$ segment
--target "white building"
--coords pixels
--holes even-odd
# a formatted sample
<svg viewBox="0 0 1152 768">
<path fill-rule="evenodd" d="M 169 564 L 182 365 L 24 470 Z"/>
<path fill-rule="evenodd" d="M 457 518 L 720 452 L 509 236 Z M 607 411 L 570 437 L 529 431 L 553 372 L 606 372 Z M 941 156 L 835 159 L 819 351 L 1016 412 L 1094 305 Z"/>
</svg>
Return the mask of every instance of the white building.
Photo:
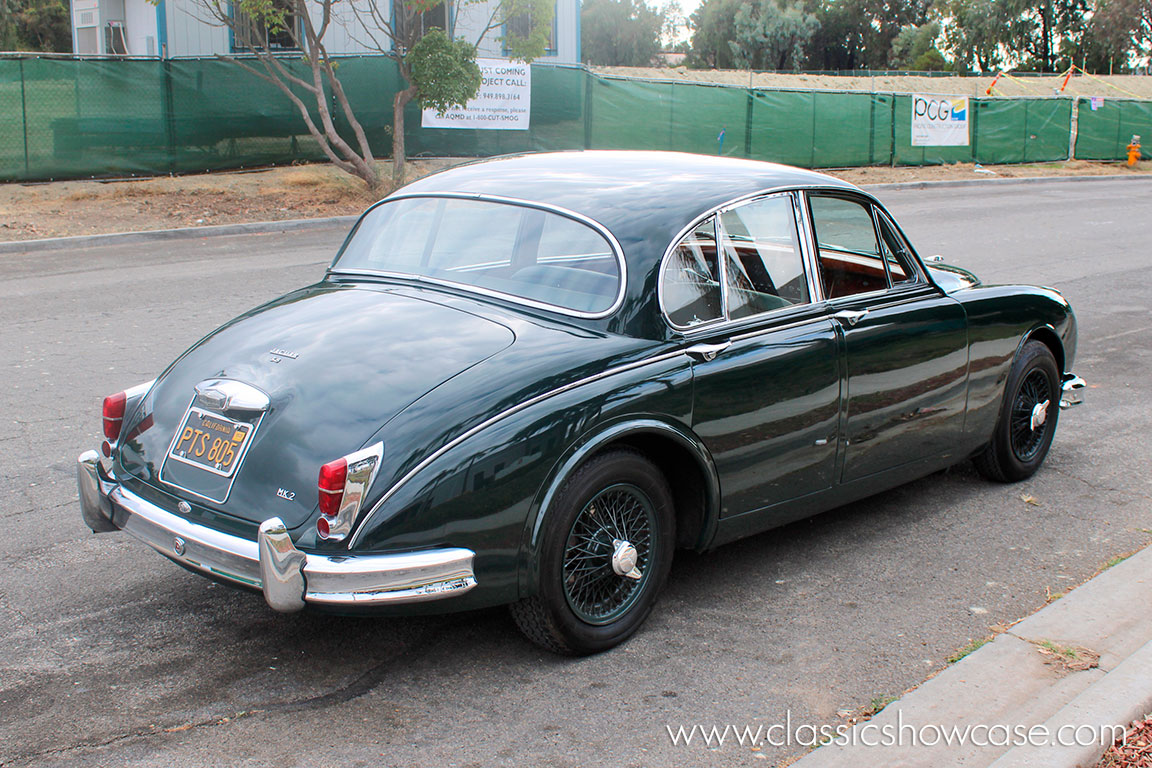
<svg viewBox="0 0 1152 768">
<path fill-rule="evenodd" d="M 137 57 L 203 57 L 244 52 L 245 47 L 227 27 L 215 22 L 197 0 L 72 0 L 73 52 L 79 55 L 125 55 Z M 556 0 L 554 23 L 548 51 L 541 61 L 577 64 L 580 60 L 580 0 Z M 331 55 L 351 55 L 377 53 L 363 43 L 367 36 L 360 32 L 349 2 L 333 4 L 335 20 L 325 36 L 325 43 Z M 446 0 L 456 36 L 474 42 L 490 17 L 496 0 L 466 4 L 462 9 L 455 0 Z M 487 33 L 478 50 L 478 56 L 499 58 L 505 55 L 501 41 L 502 30 L 496 29 Z M 318 27 L 320 2 L 309 2 L 309 8 Z M 269 47 L 276 47 L 276 39 L 271 39 Z M 286 40 L 284 50 L 292 50 Z"/>
</svg>

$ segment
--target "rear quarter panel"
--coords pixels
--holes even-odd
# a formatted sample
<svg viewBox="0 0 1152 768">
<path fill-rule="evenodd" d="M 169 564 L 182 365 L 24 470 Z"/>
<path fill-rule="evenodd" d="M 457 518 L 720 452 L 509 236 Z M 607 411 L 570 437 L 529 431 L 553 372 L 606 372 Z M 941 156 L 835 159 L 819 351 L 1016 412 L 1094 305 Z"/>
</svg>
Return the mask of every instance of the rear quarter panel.
<svg viewBox="0 0 1152 768">
<path fill-rule="evenodd" d="M 657 355 L 655 361 L 599 378 L 592 374 L 584 383 L 556 381 L 555 393 L 501 418 L 473 434 L 400 482 L 396 490 L 380 487 L 376 497 L 389 493 L 354 538 L 356 551 L 380 551 L 411 547 L 465 547 L 474 551 L 478 588 L 452 602 L 455 610 L 512 602 L 520 597 L 523 570 L 530 559 L 527 548 L 533 523 L 540 511 L 546 489 L 560 476 L 564 461 L 582 441 L 624 420 L 650 419 L 686 432 L 691 419 L 692 384 L 690 360 L 680 353 Z"/>
</svg>

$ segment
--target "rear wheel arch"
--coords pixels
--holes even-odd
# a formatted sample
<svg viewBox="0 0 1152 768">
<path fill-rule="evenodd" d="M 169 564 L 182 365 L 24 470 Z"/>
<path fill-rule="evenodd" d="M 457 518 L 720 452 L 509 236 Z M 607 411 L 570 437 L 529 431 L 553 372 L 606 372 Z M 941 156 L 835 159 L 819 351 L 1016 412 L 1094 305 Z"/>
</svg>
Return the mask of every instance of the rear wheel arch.
<svg viewBox="0 0 1152 768">
<path fill-rule="evenodd" d="M 678 548 L 705 549 L 713 536 L 720 509 L 720 489 L 718 476 L 710 455 L 702 443 L 688 429 L 654 418 L 617 422 L 577 442 L 558 463 L 541 492 L 528 519 L 520 578 L 520 595 L 525 596 L 535 592 L 539 578 L 538 561 L 541 534 L 545 520 L 557 494 L 570 476 L 584 465 L 601 454 L 627 448 L 639 453 L 653 463 L 662 473 L 672 492 Z"/>
</svg>

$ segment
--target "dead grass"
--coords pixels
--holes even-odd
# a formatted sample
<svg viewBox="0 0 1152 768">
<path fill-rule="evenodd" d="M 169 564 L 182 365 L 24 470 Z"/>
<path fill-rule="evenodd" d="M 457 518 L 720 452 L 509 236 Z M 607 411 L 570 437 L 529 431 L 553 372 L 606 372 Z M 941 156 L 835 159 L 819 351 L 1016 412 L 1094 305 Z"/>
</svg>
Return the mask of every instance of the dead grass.
<svg viewBox="0 0 1152 768">
<path fill-rule="evenodd" d="M 308 165 L 239 172 L 114 181 L 72 181 L 41 184 L 0 184 L 0 242 L 53 237 L 202 226 L 218 224 L 312 218 L 357 214 L 374 201 L 360 181 L 329 165 Z M 834 169 L 829 173 L 857 184 L 1048 176 L 1152 173 L 1152 162 L 1143 162 L 1138 169 L 1128 169 L 1118 163 L 1073 162 L 981 167 L 969 163 L 944 166 Z M 468 159 L 413 160 L 409 165 L 409 181 Z"/>
</svg>

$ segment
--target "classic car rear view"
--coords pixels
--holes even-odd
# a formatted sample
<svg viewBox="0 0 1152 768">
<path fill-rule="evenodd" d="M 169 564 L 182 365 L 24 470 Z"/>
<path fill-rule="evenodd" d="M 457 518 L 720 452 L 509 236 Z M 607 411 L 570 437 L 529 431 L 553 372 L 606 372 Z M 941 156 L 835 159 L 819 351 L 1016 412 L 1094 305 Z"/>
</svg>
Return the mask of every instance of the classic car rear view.
<svg viewBox="0 0 1152 768">
<path fill-rule="evenodd" d="M 558 653 L 589 653 L 609 648 L 633 635 L 652 609 L 679 547 L 701 550 L 851 501 L 969 458 L 989 477 L 1008 482 L 1037 471 L 1053 439 L 1060 407 L 1076 404 L 1075 317 L 1058 292 L 1024 286 L 985 286 L 964 271 L 922 262 L 882 205 L 853 186 L 822 175 L 763 163 L 667 153 L 586 152 L 512 157 L 463 166 L 411 184 L 366 211 L 321 281 L 246 312 L 191 347 L 156 379 L 105 398 L 103 448 L 79 457 L 81 511 L 92 531 L 126 530 L 181 566 L 228 584 L 260 591 L 273 609 L 392 613 L 461 610 L 506 603 L 527 637 Z"/>
</svg>

